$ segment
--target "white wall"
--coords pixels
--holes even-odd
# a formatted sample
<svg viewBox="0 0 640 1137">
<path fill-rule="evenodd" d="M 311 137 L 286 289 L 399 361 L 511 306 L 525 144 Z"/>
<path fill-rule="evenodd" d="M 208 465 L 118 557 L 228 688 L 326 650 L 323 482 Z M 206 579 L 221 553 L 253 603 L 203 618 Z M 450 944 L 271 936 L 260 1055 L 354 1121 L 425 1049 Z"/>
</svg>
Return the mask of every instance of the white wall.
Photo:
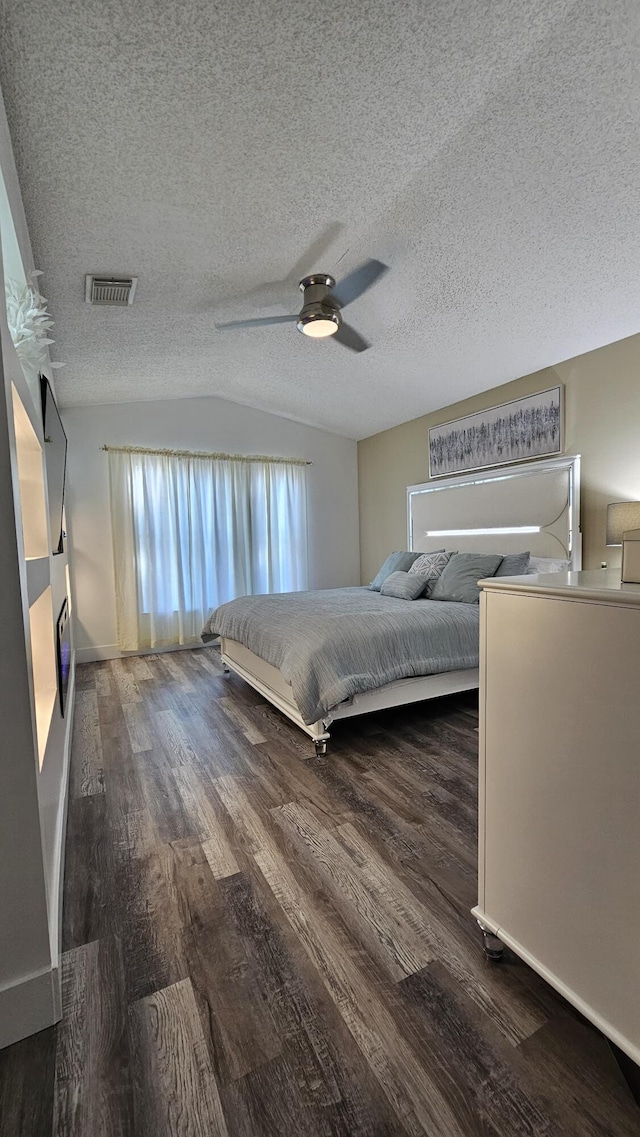
<svg viewBox="0 0 640 1137">
<path fill-rule="evenodd" d="M 359 583 L 357 443 L 337 435 L 212 397 L 70 408 L 60 411 L 69 440 L 66 516 L 72 554 L 77 660 L 81 662 L 117 654 L 113 564 L 110 522 L 107 454 L 99 449 L 104 443 L 306 458 L 313 463 L 309 470 L 309 551 L 311 588 L 341 587 Z"/>
</svg>

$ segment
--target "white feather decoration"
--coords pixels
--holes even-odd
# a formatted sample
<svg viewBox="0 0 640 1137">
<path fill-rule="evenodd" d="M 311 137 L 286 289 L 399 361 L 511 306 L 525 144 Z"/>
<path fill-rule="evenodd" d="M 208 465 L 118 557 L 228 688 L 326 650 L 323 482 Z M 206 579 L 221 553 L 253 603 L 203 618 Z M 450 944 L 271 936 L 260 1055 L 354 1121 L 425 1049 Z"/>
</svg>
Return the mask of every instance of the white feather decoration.
<svg viewBox="0 0 640 1137">
<path fill-rule="evenodd" d="M 49 366 L 56 368 L 64 365 L 58 363 L 50 363 L 48 357 L 48 346 L 54 342 L 46 333 L 53 327 L 53 322 L 47 310 L 47 301 L 37 290 L 37 277 L 43 274 L 39 269 L 30 274 L 29 281 L 24 284 L 11 279 L 6 280 L 6 297 L 7 317 L 10 334 L 27 379 L 37 379 L 39 373 Z"/>
</svg>

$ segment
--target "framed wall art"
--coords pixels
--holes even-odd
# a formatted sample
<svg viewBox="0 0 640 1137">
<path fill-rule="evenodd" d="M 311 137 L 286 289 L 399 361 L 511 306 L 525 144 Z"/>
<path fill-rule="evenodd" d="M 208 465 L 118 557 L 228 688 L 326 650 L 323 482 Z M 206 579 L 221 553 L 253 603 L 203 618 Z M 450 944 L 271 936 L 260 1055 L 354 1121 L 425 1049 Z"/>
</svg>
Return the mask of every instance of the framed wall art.
<svg viewBox="0 0 640 1137">
<path fill-rule="evenodd" d="M 563 452 L 563 385 L 552 388 L 433 427 L 429 431 L 429 477 L 433 478 L 559 454 Z"/>
</svg>

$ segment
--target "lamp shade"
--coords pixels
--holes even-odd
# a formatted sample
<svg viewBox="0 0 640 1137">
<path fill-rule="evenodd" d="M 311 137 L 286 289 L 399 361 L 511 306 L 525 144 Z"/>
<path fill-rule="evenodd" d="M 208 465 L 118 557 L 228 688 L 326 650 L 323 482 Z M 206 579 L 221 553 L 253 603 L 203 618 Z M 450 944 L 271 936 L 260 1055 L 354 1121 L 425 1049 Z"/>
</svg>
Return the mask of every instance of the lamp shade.
<svg viewBox="0 0 640 1137">
<path fill-rule="evenodd" d="M 618 546 L 622 545 L 623 532 L 640 528 L 640 502 L 636 501 L 629 502 L 618 502 L 609 504 L 607 508 L 606 541 L 606 546 Z"/>
</svg>

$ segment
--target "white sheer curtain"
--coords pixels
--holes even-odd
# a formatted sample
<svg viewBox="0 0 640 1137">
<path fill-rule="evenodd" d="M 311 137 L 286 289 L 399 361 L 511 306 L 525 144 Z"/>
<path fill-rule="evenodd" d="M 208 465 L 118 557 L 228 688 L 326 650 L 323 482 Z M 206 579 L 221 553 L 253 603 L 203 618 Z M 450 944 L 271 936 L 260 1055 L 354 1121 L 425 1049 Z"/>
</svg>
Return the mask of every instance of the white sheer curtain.
<svg viewBox="0 0 640 1137">
<path fill-rule="evenodd" d="M 198 642 L 203 624 L 213 608 L 237 596 L 255 593 L 294 591 L 307 588 L 306 465 L 281 461 L 220 459 L 207 456 L 109 449 L 109 465 L 119 647 L 124 651 Z"/>
</svg>

